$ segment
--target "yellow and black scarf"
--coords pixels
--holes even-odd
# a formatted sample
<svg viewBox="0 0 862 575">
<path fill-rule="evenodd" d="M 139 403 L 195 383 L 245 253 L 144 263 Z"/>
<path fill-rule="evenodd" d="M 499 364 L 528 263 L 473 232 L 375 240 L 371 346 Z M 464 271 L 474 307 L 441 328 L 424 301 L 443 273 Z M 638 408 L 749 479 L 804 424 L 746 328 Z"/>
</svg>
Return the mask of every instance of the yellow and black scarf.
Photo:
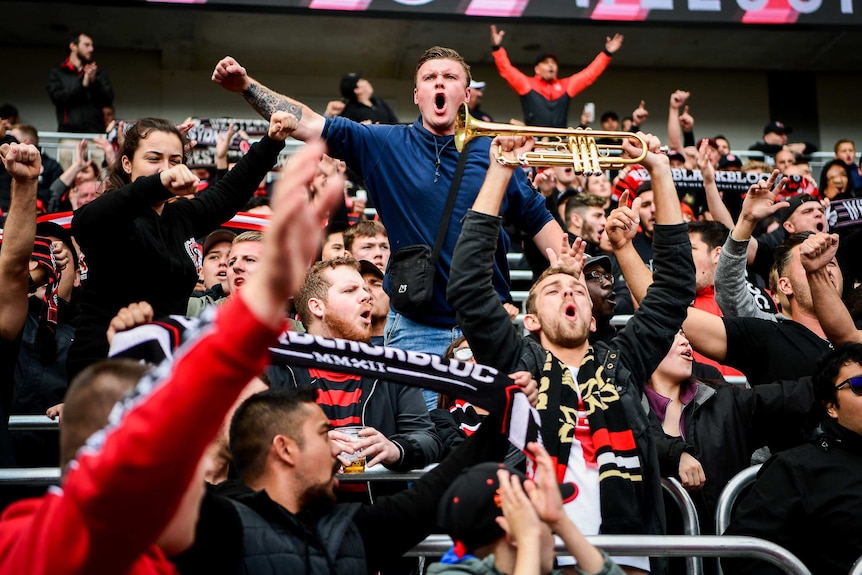
<svg viewBox="0 0 862 575">
<path fill-rule="evenodd" d="M 602 361 L 598 363 L 591 347 L 579 367 L 576 383 L 573 379 L 570 370 L 551 353 L 547 352 L 539 385 L 539 402 L 537 406 L 541 420 L 541 432 L 544 445 L 557 464 L 558 481 L 562 482 L 568 462 L 578 417 L 578 389 L 586 411 L 599 469 L 602 524 L 601 533 L 646 533 L 639 511 L 643 497 L 643 475 L 635 441 L 615 380 L 619 352 L 613 349 L 602 352 Z"/>
</svg>

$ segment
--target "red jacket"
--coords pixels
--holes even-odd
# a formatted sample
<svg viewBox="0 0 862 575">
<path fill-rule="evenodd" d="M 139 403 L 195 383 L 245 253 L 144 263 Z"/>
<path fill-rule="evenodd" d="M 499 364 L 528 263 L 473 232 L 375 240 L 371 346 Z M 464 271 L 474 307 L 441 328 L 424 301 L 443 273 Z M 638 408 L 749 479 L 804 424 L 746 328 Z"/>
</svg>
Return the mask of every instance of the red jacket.
<svg viewBox="0 0 862 575">
<path fill-rule="evenodd" d="M 144 378 L 136 391 L 149 394 L 126 404 L 133 406 L 123 414 L 121 425 L 111 426 L 91 437 L 70 465 L 62 487 L 52 487 L 44 497 L 17 502 L 6 510 L 0 522 L 0 574 L 165 574 L 177 571 L 154 543 L 173 516 L 207 446 L 216 435 L 227 412 L 247 382 L 263 370 L 269 359 L 268 346 L 276 342 L 278 334 L 257 321 L 240 298 L 233 298 L 220 309 L 215 324 L 204 328 L 198 340 L 178 351 L 172 372 L 147 390 L 148 378 Z"/>
<path fill-rule="evenodd" d="M 500 47 L 492 52 L 499 73 L 521 98 L 525 121 L 528 125 L 539 126 L 565 126 L 569 100 L 595 82 L 605 70 L 612 58 L 602 50 L 586 68 L 569 77 L 548 82 L 538 76 L 528 77 L 512 65 L 504 48 Z"/>
</svg>

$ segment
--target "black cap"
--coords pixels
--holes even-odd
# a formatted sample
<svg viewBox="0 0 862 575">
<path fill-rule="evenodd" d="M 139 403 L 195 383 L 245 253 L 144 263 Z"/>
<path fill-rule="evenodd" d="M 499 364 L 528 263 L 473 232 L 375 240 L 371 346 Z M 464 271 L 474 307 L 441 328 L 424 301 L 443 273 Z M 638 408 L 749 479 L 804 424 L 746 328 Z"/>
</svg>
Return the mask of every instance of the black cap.
<svg viewBox="0 0 862 575">
<path fill-rule="evenodd" d="M 535 60 L 534 65 L 537 65 L 545 60 L 549 58 L 554 60 L 559 65 L 559 58 L 555 53 L 546 51 L 539 54 Z"/>
<path fill-rule="evenodd" d="M 790 206 L 781 210 L 778 215 L 778 219 L 783 223 L 803 204 L 809 202 L 819 202 L 815 197 L 809 194 L 798 194 L 788 199 Z"/>
<path fill-rule="evenodd" d="M 522 482 L 526 479 L 523 473 L 501 463 L 485 462 L 464 470 L 452 483 L 443 495 L 438 507 L 438 525 L 457 542 L 462 543 L 466 551 L 471 551 L 489 544 L 505 534 L 496 522 L 496 518 L 503 515 L 500 499 L 497 473 L 498 469 L 505 469 L 520 478 Z M 575 487 L 572 483 L 560 484 L 560 490 L 563 501 L 569 501 L 575 494 Z"/>
<path fill-rule="evenodd" d="M 354 91 L 359 81 L 363 75 L 363 71 L 358 73 L 350 73 L 342 77 L 340 87 L 340 92 L 343 98 L 347 100 L 355 100 L 356 98 Z"/>
<path fill-rule="evenodd" d="M 360 270 L 360 274 L 364 275 L 367 273 L 373 274 L 380 279 L 384 279 L 384 272 L 378 267 L 370 261 L 362 259 L 363 260 L 359 260 Z"/>
<path fill-rule="evenodd" d="M 784 134 L 789 134 L 793 131 L 791 127 L 786 125 L 782 122 L 778 121 L 772 121 L 765 125 L 763 132 L 764 135 L 771 133 Z"/>
<path fill-rule="evenodd" d="M 607 271 L 613 273 L 612 264 L 610 259 L 608 255 L 598 255 L 596 256 L 588 256 L 584 264 L 583 269 L 586 270 L 590 266 L 594 264 L 600 265 Z"/>
<path fill-rule="evenodd" d="M 742 163 L 741 159 L 737 156 L 733 154 L 727 154 L 719 159 L 718 165 L 718 169 L 721 170 L 730 167 L 742 168 Z"/>
<path fill-rule="evenodd" d="M 686 161 L 686 156 L 678 150 L 671 150 L 668 154 L 668 159 L 671 160 L 678 160 L 684 162 Z"/>
</svg>

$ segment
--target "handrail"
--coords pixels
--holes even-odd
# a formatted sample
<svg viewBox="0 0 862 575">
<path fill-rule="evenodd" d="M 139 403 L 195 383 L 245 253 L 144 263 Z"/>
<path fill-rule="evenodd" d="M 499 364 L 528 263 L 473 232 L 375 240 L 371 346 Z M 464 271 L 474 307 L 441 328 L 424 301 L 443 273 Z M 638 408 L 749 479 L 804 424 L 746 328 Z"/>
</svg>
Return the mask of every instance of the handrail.
<svg viewBox="0 0 862 575">
<path fill-rule="evenodd" d="M 720 494 L 716 508 L 715 522 L 716 520 L 716 533 L 720 535 L 724 533 L 730 522 L 732 509 L 735 502 L 742 490 L 755 481 L 757 475 L 763 464 L 757 464 L 741 471 L 728 481 Z"/>
<path fill-rule="evenodd" d="M 14 485 L 45 486 L 58 484 L 61 474 L 59 467 L 48 467 L 46 468 L 10 468 L 0 469 L 0 485 Z"/>
<path fill-rule="evenodd" d="M 8 429 L 18 431 L 35 431 L 50 430 L 57 431 L 59 428 L 59 421 L 50 419 L 47 415 L 13 415 L 9 417 Z"/>
<path fill-rule="evenodd" d="M 686 557 L 693 554 L 700 556 L 719 557 L 751 557 L 769 562 L 792 575 L 812 575 L 807 567 L 791 552 L 772 542 L 757 538 L 745 536 L 635 535 L 591 535 L 586 537 L 589 542 L 612 555 L 676 557 Z M 444 535 L 432 535 L 404 555 L 407 556 L 441 556 L 452 547 L 452 539 Z M 562 555 L 569 553 L 558 537 L 555 550 Z"/>
<path fill-rule="evenodd" d="M 689 493 L 676 478 L 661 478 L 663 489 L 669 493 L 674 501 L 680 509 L 682 513 L 683 535 L 692 536 L 696 536 L 700 535 L 700 529 L 698 513 L 694 503 Z M 704 573 L 702 557 L 698 556 L 690 556 L 686 558 L 686 571 L 688 575 L 700 575 Z"/>
</svg>

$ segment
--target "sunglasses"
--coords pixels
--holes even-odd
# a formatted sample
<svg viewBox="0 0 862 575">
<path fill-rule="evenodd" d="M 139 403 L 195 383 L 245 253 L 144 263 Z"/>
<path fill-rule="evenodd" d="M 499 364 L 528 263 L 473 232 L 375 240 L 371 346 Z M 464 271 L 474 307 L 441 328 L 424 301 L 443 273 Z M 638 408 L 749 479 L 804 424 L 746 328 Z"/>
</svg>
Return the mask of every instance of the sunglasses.
<svg viewBox="0 0 862 575">
<path fill-rule="evenodd" d="M 849 385 L 851 390 L 855 395 L 862 396 L 862 375 L 858 375 L 847 379 L 835 386 L 835 390 L 838 391 L 844 387 Z"/>
<path fill-rule="evenodd" d="M 595 270 L 586 274 L 585 273 L 585 278 L 596 282 L 600 282 L 605 281 L 610 283 L 614 283 L 614 274 L 607 272 L 603 272 Z"/>
<path fill-rule="evenodd" d="M 456 348 L 453 353 L 454 357 L 460 361 L 467 361 L 473 358 L 473 354 L 472 350 L 468 347 L 463 347 L 459 348 Z M 862 378 L 859 379 L 862 380 Z"/>
</svg>

